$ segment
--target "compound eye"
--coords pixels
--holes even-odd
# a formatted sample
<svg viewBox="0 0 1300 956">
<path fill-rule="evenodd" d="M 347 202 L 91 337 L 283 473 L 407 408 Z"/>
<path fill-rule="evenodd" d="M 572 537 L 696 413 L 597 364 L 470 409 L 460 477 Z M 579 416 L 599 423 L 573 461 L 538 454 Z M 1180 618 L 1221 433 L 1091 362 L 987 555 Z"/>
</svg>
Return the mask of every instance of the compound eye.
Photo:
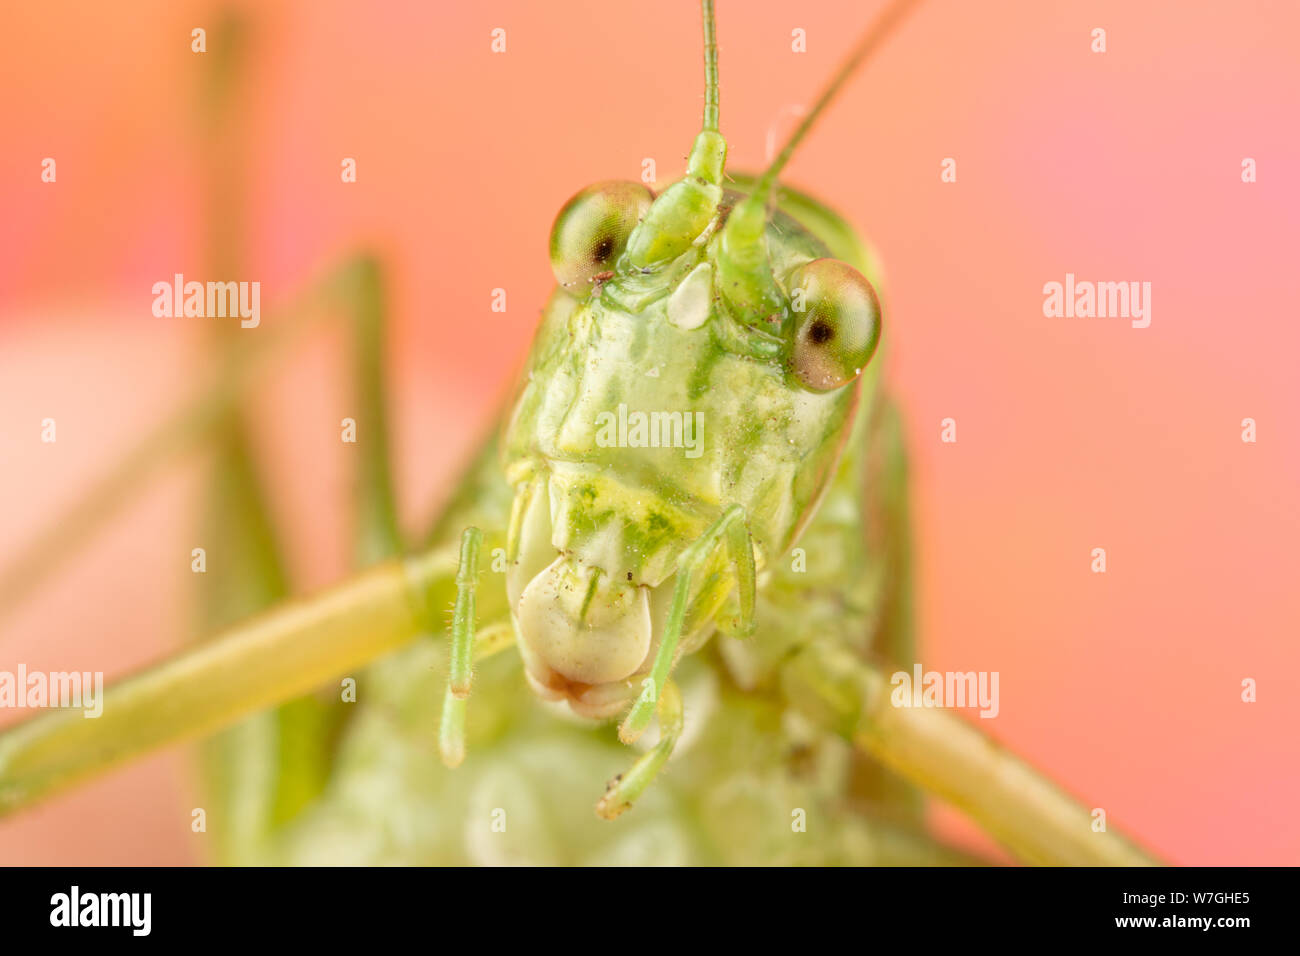
<svg viewBox="0 0 1300 956">
<path fill-rule="evenodd" d="M 570 291 L 577 292 L 595 276 L 612 270 L 622 252 L 632 231 L 649 210 L 653 200 L 652 192 L 640 182 L 606 181 L 585 188 L 570 199 L 557 215 L 550 237 L 550 258 L 556 281 Z"/>
<path fill-rule="evenodd" d="M 868 364 L 877 346 L 881 328 L 881 311 L 874 289 L 858 271 L 838 259 L 817 259 L 793 270 L 789 278 L 795 318 L 792 369 L 799 381 L 811 391 L 824 392 L 836 389 L 854 380 Z"/>
</svg>

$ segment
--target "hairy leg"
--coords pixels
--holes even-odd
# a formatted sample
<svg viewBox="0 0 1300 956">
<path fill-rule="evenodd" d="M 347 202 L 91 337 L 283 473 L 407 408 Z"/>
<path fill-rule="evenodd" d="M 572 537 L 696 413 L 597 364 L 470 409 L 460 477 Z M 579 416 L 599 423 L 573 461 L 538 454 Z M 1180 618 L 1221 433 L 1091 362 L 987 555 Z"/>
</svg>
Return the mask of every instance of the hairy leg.
<svg viewBox="0 0 1300 956">
<path fill-rule="evenodd" d="M 645 679 L 642 692 L 620 727 L 619 736 L 624 743 L 633 743 L 651 721 L 674 662 L 678 643 L 682 635 L 687 607 L 695 577 L 719 547 L 727 548 L 729 562 L 735 571 L 740 597 L 741 619 L 737 627 L 739 634 L 752 631 L 755 600 L 755 567 L 752 547 L 746 527 L 744 508 L 734 504 L 687 548 L 679 562 L 671 607 L 650 676 Z"/>
<path fill-rule="evenodd" d="M 639 758 L 627 772 L 611 780 L 605 794 L 597 804 L 596 813 L 603 818 L 612 820 L 628 809 L 653 781 L 669 758 L 682 731 L 684 716 L 680 694 L 675 684 L 670 680 L 665 685 L 657 707 L 661 736 L 656 745 Z"/>
</svg>

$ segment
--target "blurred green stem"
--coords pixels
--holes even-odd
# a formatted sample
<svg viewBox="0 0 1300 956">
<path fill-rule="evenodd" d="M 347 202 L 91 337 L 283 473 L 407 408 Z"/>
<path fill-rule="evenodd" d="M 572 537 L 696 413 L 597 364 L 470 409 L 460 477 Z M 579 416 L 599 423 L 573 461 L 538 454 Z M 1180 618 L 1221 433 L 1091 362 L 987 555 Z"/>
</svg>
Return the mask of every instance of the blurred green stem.
<svg viewBox="0 0 1300 956">
<path fill-rule="evenodd" d="M 361 258 L 341 268 L 333 268 L 294 304 L 270 318 L 268 332 L 234 348 L 207 386 L 142 441 L 68 509 L 62 512 L 0 572 L 0 621 L 126 502 L 144 488 L 147 482 L 162 465 L 199 446 L 239 403 L 253 375 L 281 348 L 305 329 L 312 319 L 341 310 L 326 310 L 328 305 L 342 295 L 355 296 L 358 285 L 358 271 L 372 268 L 368 260 Z"/>
</svg>

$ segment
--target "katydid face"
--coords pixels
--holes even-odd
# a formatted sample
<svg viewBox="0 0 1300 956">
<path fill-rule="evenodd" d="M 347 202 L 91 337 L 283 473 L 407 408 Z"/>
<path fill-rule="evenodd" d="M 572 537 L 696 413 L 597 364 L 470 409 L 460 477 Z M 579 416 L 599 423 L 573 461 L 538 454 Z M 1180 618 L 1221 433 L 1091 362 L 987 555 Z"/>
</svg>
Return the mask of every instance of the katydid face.
<svg viewBox="0 0 1300 956">
<path fill-rule="evenodd" d="M 668 760 L 684 725 L 681 697 L 670 676 L 679 659 L 699 648 L 717 628 L 739 638 L 753 633 L 760 577 L 811 521 L 837 470 L 859 399 L 859 378 L 874 353 L 880 333 L 880 308 L 870 283 L 849 264 L 830 258 L 830 248 L 858 250 L 834 213 L 801 199 L 815 230 L 768 208 L 776 177 L 847 71 L 840 74 L 766 172 L 746 194 L 723 189 L 727 143 L 719 132 L 718 71 L 712 0 L 703 0 L 706 106 L 684 176 L 656 198 L 640 183 L 602 182 L 580 191 L 561 209 L 551 232 L 550 259 L 559 287 L 545 312 L 502 444 L 503 470 L 514 495 L 506 545 L 508 605 L 528 680 L 537 693 L 589 718 L 605 718 L 625 710 L 618 738 L 631 745 L 657 716 L 661 739 L 609 785 L 596 813 L 610 820 L 628 809 Z M 444 761 L 453 766 L 464 758 L 466 699 L 470 692 L 479 529 L 465 529 L 452 625 L 452 657 L 439 740 Z"/>
<path fill-rule="evenodd" d="M 517 497 L 509 540 L 508 589 L 532 685 L 546 698 L 567 700 L 578 713 L 605 717 L 624 706 L 654 661 L 681 555 L 731 504 L 743 507 L 759 569 L 791 546 L 832 477 L 858 401 L 858 375 L 873 354 L 880 330 L 880 312 L 869 282 L 851 267 L 831 258 L 823 241 L 782 212 L 762 216 L 756 237 L 750 220 L 730 229 L 733 215 L 761 208 L 700 178 L 679 181 L 654 202 L 639 183 L 600 183 L 577 194 L 561 211 L 552 232 L 551 259 L 560 286 L 547 309 L 505 438 L 505 466 Z M 732 590 L 721 555 L 715 555 L 686 617 L 681 650 L 688 653 L 707 639 Z"/>
</svg>

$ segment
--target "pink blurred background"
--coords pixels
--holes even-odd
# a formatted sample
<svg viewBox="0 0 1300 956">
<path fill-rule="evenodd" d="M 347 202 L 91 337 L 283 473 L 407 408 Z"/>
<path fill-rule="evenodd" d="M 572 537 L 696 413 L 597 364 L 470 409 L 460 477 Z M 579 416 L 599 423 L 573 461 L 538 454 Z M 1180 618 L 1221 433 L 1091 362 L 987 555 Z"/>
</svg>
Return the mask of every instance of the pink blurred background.
<svg viewBox="0 0 1300 956">
<path fill-rule="evenodd" d="M 789 180 L 829 199 L 876 244 L 887 268 L 887 375 L 906 412 L 913 454 L 922 660 L 928 669 L 1000 671 L 1001 714 L 983 725 L 1173 863 L 1300 864 L 1300 556 L 1300 377 L 1295 373 L 1300 141 L 1300 8 L 1289 2 L 962 2 L 930 0 L 858 77 L 792 163 Z M 154 319 L 150 286 L 173 275 L 261 280 L 264 316 L 320 271 L 363 247 L 380 252 L 393 280 L 389 370 L 403 523 L 422 529 L 518 366 L 551 281 L 544 245 L 552 215 L 572 192 L 597 178 L 637 178 L 643 157 L 656 158 L 661 185 L 679 173 L 703 102 L 696 3 L 241 3 L 256 29 L 242 116 L 249 211 L 240 233 L 247 275 L 203 275 L 202 143 L 194 112 L 204 58 L 190 52 L 190 29 L 217 24 L 217 4 L 138 0 L 127 6 L 49 1 L 11 5 L 0 49 L 4 148 L 0 153 L 0 567 L 180 400 L 206 366 L 205 319 Z M 0 626 L 0 669 L 129 671 L 179 645 L 188 631 L 201 461 L 169 469 Z M 336 428 L 350 405 L 337 336 L 317 334 L 273 370 L 257 391 L 259 446 L 274 469 L 273 501 L 299 582 L 316 588 L 345 574 L 349 473 Z M 176 747 L 0 824 L 0 863 L 191 863 L 203 858 L 188 815 L 197 798 L 188 751 Z M 723 125 L 736 169 L 761 166 L 768 129 L 812 97 L 878 3 L 719 1 Z M 1083 279 L 1151 281 L 1153 322 L 1144 330 L 1119 319 L 1045 319 L 1042 286 L 1069 271 Z M 956 813 L 937 809 L 938 824 L 957 839 L 987 845 Z M 340 183 L 341 158 L 357 159 L 358 183 Z M 490 53 L 491 28 L 507 29 L 507 53 Z M 1108 573 L 1090 573 L 1092 548 L 1107 549 Z M 508 289 L 508 312 L 489 311 L 492 288 Z M 58 442 L 40 443 L 42 418 L 57 419 Z M 940 443 L 940 421 L 956 419 L 958 443 Z M 957 159 L 958 182 L 940 182 L 942 158 Z M 1242 158 L 1257 159 L 1258 183 L 1241 182 Z M 1107 30 L 1107 53 L 1090 52 L 1092 28 Z M 40 182 L 45 156 L 57 159 L 57 184 Z M 1241 442 L 1242 418 L 1257 420 L 1258 443 Z M 1241 702 L 1242 679 L 1258 682 L 1258 702 Z M 807 53 L 791 52 L 792 29 L 806 30 Z"/>
</svg>

